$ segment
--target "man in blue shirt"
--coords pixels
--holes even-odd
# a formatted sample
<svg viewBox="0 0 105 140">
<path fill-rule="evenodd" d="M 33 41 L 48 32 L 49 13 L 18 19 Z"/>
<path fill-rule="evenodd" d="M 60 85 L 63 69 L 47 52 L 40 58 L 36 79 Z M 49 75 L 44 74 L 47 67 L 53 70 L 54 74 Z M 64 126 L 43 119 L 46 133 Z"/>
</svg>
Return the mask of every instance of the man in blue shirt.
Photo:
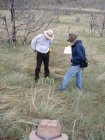
<svg viewBox="0 0 105 140">
<path fill-rule="evenodd" d="M 82 88 L 82 73 L 81 62 L 85 61 L 86 57 L 85 50 L 82 44 L 82 41 L 81 40 L 77 40 L 77 35 L 73 33 L 69 34 L 69 37 L 67 41 L 68 41 L 73 44 L 72 45 L 71 47 L 72 49 L 72 57 L 71 61 L 72 65 L 70 69 L 69 67 L 69 69 L 65 74 L 63 81 L 60 86 L 60 90 L 61 92 L 65 90 L 66 89 L 68 85 L 70 80 L 71 80 L 72 77 L 76 76 L 76 84 L 77 90 L 78 88 L 81 92 Z"/>
<path fill-rule="evenodd" d="M 36 57 L 36 61 L 35 76 L 35 80 L 36 82 L 39 78 L 39 75 L 42 63 L 43 61 L 44 65 L 45 78 L 48 77 L 49 77 L 49 48 L 50 48 L 52 44 L 52 40 L 54 39 L 54 35 L 53 31 L 49 29 L 50 30 L 44 31 L 44 34 L 41 34 L 37 35 L 33 40 L 32 38 L 31 46 L 34 51 L 37 52 Z"/>
</svg>

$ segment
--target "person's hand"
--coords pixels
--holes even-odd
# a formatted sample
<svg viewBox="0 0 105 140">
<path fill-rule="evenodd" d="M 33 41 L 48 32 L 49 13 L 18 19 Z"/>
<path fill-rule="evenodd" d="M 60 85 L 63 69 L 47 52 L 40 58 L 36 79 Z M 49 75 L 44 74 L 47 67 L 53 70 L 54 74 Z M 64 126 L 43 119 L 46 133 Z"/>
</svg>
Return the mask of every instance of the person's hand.
<svg viewBox="0 0 105 140">
<path fill-rule="evenodd" d="M 49 48 L 49 52 L 52 52 L 52 50 L 53 49 Z"/>
<path fill-rule="evenodd" d="M 71 64 L 71 60 L 70 57 L 67 61 L 67 64 Z"/>
</svg>

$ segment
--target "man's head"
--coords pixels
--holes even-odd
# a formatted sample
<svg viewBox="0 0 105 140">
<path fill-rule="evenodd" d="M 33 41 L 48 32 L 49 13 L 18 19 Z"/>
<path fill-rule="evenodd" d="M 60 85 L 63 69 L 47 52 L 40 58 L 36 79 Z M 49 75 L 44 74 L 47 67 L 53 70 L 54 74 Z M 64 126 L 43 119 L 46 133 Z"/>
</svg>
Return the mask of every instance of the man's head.
<svg viewBox="0 0 105 140">
<path fill-rule="evenodd" d="M 74 43 L 76 40 L 78 35 L 73 33 L 70 33 L 67 41 L 71 42 L 69 43 Z"/>
<path fill-rule="evenodd" d="M 53 30 L 49 29 L 46 31 L 44 31 L 44 36 L 45 34 L 46 39 L 53 40 L 54 39 L 54 35 Z"/>
</svg>

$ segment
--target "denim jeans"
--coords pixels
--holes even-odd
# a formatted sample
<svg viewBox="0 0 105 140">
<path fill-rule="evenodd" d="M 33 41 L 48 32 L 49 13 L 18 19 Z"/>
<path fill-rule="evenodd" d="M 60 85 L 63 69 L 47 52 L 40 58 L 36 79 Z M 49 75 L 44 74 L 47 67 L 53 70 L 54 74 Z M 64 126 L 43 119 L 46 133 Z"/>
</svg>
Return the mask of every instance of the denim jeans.
<svg viewBox="0 0 105 140">
<path fill-rule="evenodd" d="M 82 71 L 79 65 L 77 66 L 71 66 L 71 68 L 69 68 L 69 69 L 65 74 L 63 81 L 60 86 L 60 90 L 61 92 L 65 90 L 67 87 L 72 77 L 76 76 L 76 84 L 77 90 L 78 88 L 81 92 L 82 88 Z"/>
</svg>

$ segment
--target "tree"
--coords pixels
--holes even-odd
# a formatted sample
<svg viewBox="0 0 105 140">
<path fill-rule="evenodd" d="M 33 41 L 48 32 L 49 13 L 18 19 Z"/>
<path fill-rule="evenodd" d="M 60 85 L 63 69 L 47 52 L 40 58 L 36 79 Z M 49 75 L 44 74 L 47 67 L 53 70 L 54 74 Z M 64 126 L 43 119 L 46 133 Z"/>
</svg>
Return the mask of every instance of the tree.
<svg viewBox="0 0 105 140">
<path fill-rule="evenodd" d="M 95 14 L 91 14 L 90 25 L 91 32 L 93 32 L 95 36 L 96 32 L 98 33 L 100 37 L 103 37 L 105 33 L 105 14 L 100 14 L 100 16 Z"/>
<path fill-rule="evenodd" d="M 53 13 L 40 10 L 32 10 L 31 11 L 30 6 L 24 4 L 22 0 L 22 2 L 21 1 L 17 3 L 17 0 L 9 0 L 9 3 L 8 8 L 10 12 L 10 19 L 7 18 L 7 15 L 3 15 L 2 14 L 1 19 L 3 23 L 3 26 L 0 28 L 2 28 L 7 32 L 8 38 L 14 42 L 16 42 L 18 38 L 21 38 L 24 43 L 26 43 L 28 38 L 30 38 L 34 35 L 32 34 L 37 34 L 38 31 L 42 29 L 43 30 L 49 27 L 53 22 L 57 21 L 59 17 Z M 5 0 L 4 0 L 5 2 L 7 1 Z M 23 0 L 25 1 L 27 0 Z M 22 7 L 21 5 L 22 4 Z"/>
<path fill-rule="evenodd" d="M 16 22 L 15 9 L 14 0 L 10 0 L 11 6 L 10 10 L 11 14 L 11 18 L 12 30 L 12 41 L 15 42 L 16 42 Z"/>
</svg>

